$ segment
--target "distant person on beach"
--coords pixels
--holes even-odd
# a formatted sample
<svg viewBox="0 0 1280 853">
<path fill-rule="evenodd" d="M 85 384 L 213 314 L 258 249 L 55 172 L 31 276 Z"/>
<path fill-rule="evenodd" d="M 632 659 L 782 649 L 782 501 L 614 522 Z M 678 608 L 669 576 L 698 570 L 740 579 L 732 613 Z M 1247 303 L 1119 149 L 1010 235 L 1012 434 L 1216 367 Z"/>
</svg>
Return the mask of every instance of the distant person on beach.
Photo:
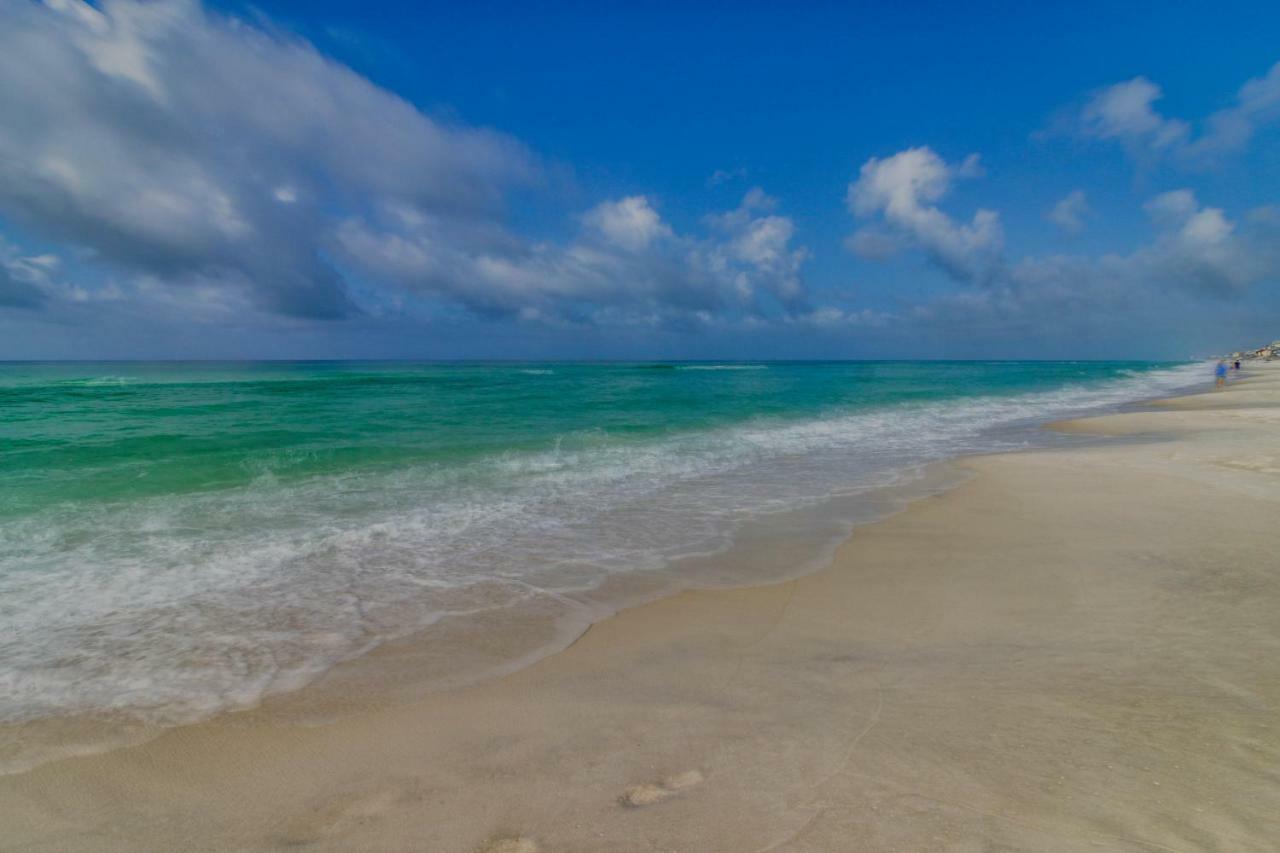
<svg viewBox="0 0 1280 853">
<path fill-rule="evenodd" d="M 1227 368 L 1225 362 L 1220 360 L 1215 367 L 1216 387 L 1222 387 L 1225 385 L 1227 373 Z"/>
<path fill-rule="evenodd" d="M 1239 360 L 1235 360 L 1233 366 L 1234 371 L 1239 371 L 1241 368 L 1241 363 Z"/>
</svg>

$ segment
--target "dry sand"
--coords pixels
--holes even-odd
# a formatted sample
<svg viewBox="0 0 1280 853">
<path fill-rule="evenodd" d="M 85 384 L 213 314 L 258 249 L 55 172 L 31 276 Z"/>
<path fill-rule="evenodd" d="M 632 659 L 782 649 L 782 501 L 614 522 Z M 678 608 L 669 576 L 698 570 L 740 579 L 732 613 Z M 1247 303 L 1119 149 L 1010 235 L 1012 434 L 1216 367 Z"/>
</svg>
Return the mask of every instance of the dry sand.
<svg viewBox="0 0 1280 853">
<path fill-rule="evenodd" d="M 968 459 L 958 463 L 976 475 L 956 489 L 857 532 L 826 571 L 773 587 L 687 593 L 629 610 L 594 627 L 571 648 L 510 676 L 469 688 L 301 727 L 262 709 L 171 732 L 149 743 L 0 778 L 0 849 L 18 851 L 544 851 L 1275 851 L 1280 840 L 1280 371 L 1260 366 L 1227 391 L 1166 402 L 1156 410 L 1060 425 L 1083 432 L 1138 436 L 1089 447 Z"/>
</svg>

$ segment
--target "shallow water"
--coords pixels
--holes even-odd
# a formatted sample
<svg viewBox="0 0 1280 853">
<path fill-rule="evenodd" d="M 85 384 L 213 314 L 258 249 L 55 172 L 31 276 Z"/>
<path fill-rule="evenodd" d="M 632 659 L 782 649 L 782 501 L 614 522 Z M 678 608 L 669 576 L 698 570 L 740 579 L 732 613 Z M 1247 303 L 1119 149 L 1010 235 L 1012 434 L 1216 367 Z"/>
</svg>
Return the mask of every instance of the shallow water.
<svg viewBox="0 0 1280 853">
<path fill-rule="evenodd" d="M 456 639 L 543 614 L 549 624 L 581 624 L 619 602 L 660 592 L 689 572 L 699 583 L 764 581 L 769 569 L 738 560 L 698 569 L 700 559 L 783 528 L 775 519 L 826 506 L 808 550 L 791 542 L 770 565 L 787 572 L 846 534 L 863 497 L 918 476 L 922 465 L 966 453 L 1010 449 L 1045 440 L 1033 427 L 1050 419 L 1111 408 L 1206 381 L 1204 365 L 1102 362 L 861 362 L 724 364 L 415 364 L 395 363 L 7 364 L 0 372 L 0 724 L 90 714 L 163 725 L 187 722 L 307 683 L 336 664 L 398 637 L 435 626 Z M 454 644 L 447 655 L 462 668 L 500 664 L 492 656 L 472 661 Z M 496 656 L 510 662 L 536 650 L 516 644 Z M 531 631 L 529 644 L 553 642 L 548 631 Z"/>
</svg>

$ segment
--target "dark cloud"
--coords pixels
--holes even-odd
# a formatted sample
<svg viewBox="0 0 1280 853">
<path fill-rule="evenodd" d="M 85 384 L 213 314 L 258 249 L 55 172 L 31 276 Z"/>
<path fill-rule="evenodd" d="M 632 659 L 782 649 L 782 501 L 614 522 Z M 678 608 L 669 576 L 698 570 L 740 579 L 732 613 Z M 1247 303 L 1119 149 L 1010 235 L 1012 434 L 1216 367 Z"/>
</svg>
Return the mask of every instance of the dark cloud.
<svg viewBox="0 0 1280 853">
<path fill-rule="evenodd" d="M 17 280 L 9 270 L 0 266 L 0 306 L 19 308 L 33 308 L 42 305 L 46 297 L 40 289 L 26 282 Z"/>
<path fill-rule="evenodd" d="M 40 307 L 46 303 L 51 287 L 51 276 L 58 266 L 58 260 L 50 255 L 25 257 L 0 236 L 0 307 L 29 309 Z"/>
</svg>

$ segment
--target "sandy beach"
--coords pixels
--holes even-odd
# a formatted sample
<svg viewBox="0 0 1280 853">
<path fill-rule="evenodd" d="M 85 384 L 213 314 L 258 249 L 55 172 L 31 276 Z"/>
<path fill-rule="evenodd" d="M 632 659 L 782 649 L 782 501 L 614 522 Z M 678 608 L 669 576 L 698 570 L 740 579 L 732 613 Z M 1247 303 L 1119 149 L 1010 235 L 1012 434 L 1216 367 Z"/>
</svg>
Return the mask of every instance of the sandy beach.
<svg viewBox="0 0 1280 853">
<path fill-rule="evenodd" d="M 0 849 L 8 851 L 545 851 L 1273 851 L 1280 842 L 1280 372 L 1260 363 L 1223 391 L 1166 401 L 1145 410 L 1056 425 L 1063 430 L 1117 437 L 1086 446 L 972 458 L 955 463 L 970 475 L 960 486 L 853 534 L 828 569 L 787 583 L 746 589 L 689 592 L 634 608 L 594 626 L 566 651 L 481 685 L 298 724 L 268 705 L 173 731 L 139 746 L 56 762 L 0 779 Z"/>
</svg>

